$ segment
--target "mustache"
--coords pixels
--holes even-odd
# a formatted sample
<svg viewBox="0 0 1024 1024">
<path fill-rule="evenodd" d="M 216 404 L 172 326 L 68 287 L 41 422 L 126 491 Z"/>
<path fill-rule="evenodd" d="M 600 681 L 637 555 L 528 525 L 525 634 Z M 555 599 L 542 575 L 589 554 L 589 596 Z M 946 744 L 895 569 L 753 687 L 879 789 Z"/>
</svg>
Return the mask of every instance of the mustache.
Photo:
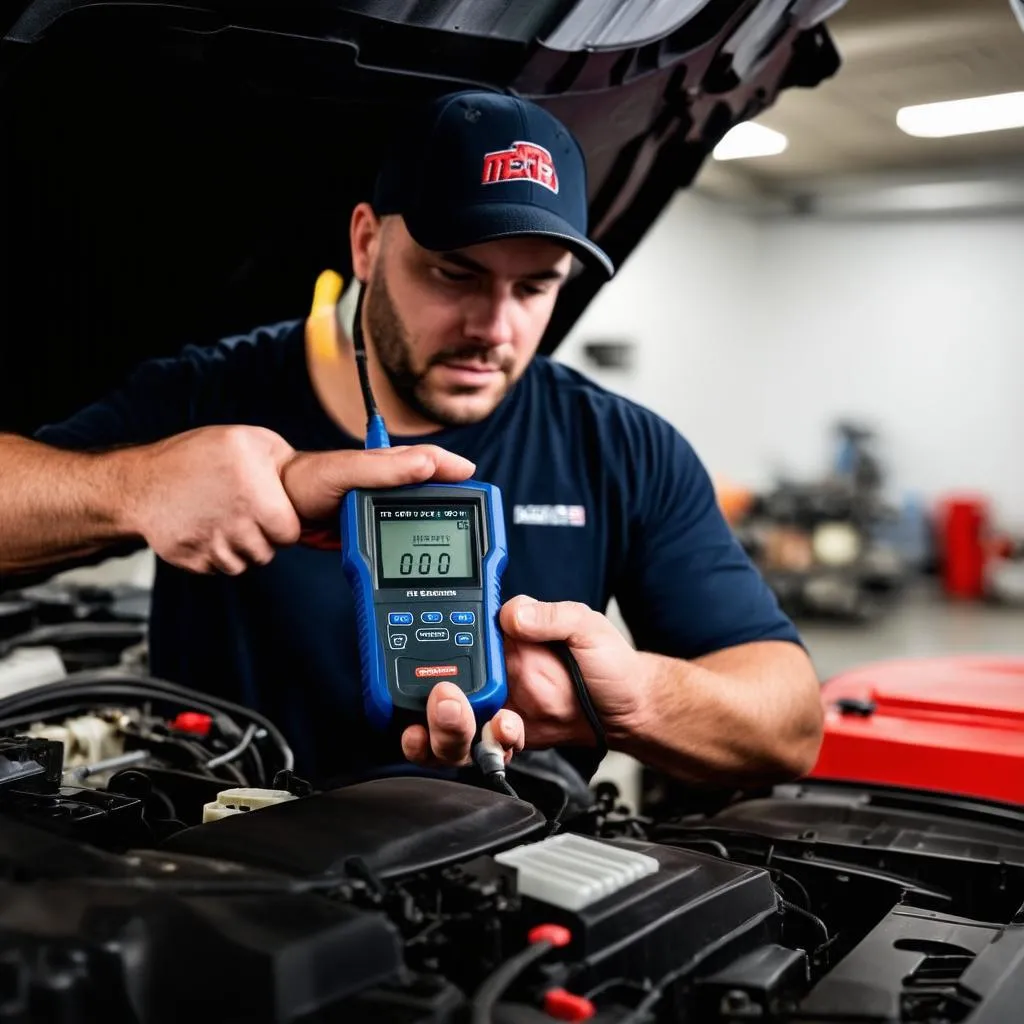
<svg viewBox="0 0 1024 1024">
<path fill-rule="evenodd" d="M 444 349 L 430 358 L 430 365 L 439 364 L 454 361 L 477 364 L 480 368 L 507 371 L 513 364 L 513 359 L 511 355 L 499 356 L 494 349 L 477 345 L 470 345 Z"/>
</svg>

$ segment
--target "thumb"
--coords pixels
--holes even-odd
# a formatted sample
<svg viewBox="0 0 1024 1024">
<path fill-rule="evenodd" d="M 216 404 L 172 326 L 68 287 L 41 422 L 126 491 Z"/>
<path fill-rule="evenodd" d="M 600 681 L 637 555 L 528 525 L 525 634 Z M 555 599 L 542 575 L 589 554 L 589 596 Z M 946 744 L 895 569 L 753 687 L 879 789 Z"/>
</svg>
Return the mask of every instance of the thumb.
<svg viewBox="0 0 1024 1024">
<path fill-rule="evenodd" d="M 583 631 L 596 614 L 589 606 L 576 602 L 539 602 L 525 594 L 512 599 L 503 606 L 500 615 L 500 622 L 504 632 L 514 638 L 537 643 L 556 641 L 568 641 L 575 635 Z"/>
<path fill-rule="evenodd" d="M 352 450 L 299 454 L 285 465 L 281 474 L 282 483 L 299 517 L 305 520 L 322 520 L 335 514 L 345 493 L 354 488 L 378 489 L 396 487 L 429 481 L 458 482 L 471 476 L 475 468 L 474 463 L 432 444 L 376 450 Z"/>
</svg>

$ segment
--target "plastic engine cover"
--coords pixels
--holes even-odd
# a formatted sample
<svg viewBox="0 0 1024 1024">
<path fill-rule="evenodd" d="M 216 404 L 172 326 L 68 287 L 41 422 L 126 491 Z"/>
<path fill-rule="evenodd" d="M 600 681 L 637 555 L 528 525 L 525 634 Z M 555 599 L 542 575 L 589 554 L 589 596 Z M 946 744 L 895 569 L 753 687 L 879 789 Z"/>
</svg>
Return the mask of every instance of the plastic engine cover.
<svg viewBox="0 0 1024 1024">
<path fill-rule="evenodd" d="M 460 783 L 413 777 L 375 780 L 203 824 L 175 834 L 164 845 L 163 849 L 231 861 L 304 878 L 343 872 L 347 859 L 359 858 L 381 879 L 410 874 L 480 855 L 527 839 L 547 824 L 543 815 L 529 803 Z"/>
<path fill-rule="evenodd" d="M 655 977 L 692 963 L 694 970 L 709 970 L 778 938 L 776 895 L 767 871 L 681 849 L 632 840 L 581 840 L 574 836 L 566 847 L 581 861 L 599 862 L 601 846 L 609 849 L 609 864 L 628 865 L 627 859 L 614 857 L 626 851 L 638 855 L 633 880 L 623 876 L 621 883 L 612 883 L 609 874 L 606 894 L 573 909 L 524 894 L 524 917 L 527 927 L 548 922 L 565 925 L 574 935 L 566 957 L 581 964 L 580 974 L 573 976 L 573 989 L 615 977 Z M 540 852 L 551 840 L 495 858 L 511 869 L 529 861 L 534 848 Z M 652 858 L 657 869 L 647 872 L 640 862 Z"/>
</svg>

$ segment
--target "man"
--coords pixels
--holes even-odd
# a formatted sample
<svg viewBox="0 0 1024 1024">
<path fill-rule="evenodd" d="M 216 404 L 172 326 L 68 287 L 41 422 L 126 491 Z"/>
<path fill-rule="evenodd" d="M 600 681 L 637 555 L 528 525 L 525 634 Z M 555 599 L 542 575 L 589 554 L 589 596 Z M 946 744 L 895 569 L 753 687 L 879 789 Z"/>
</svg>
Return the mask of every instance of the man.
<svg viewBox="0 0 1024 1024">
<path fill-rule="evenodd" d="M 407 728 L 397 745 L 368 728 L 362 711 L 352 598 L 336 553 L 298 542 L 303 529 L 331 522 L 347 488 L 476 477 L 501 487 L 508 517 L 509 555 L 502 622 L 511 696 L 493 727 L 509 754 L 524 747 L 586 750 L 596 743 L 567 676 L 546 642 L 564 639 L 577 659 L 612 746 L 694 784 L 760 782 L 797 775 L 812 767 L 822 734 L 817 681 L 797 636 L 720 516 L 707 474 L 686 441 L 658 417 L 535 354 L 574 256 L 609 274 L 611 261 L 587 236 L 587 197 L 583 154 L 564 126 L 534 105 L 495 94 L 465 91 L 436 100 L 405 131 L 379 174 L 373 201 L 356 206 L 349 225 L 353 272 L 365 288 L 362 316 L 372 388 L 397 451 L 361 452 L 365 422 L 351 340 L 340 330 L 323 345 L 322 321 L 292 321 L 143 365 L 122 389 L 32 440 L 0 437 L 0 571 L 34 568 L 121 542 L 147 543 L 159 557 L 150 631 L 153 672 L 258 708 L 276 720 L 295 747 L 300 768 L 321 781 L 401 761 L 450 766 L 466 763 L 475 723 L 459 689 L 443 682 L 431 692 L 426 725 Z M 635 650 L 601 613 L 615 596 L 636 643 Z"/>
</svg>

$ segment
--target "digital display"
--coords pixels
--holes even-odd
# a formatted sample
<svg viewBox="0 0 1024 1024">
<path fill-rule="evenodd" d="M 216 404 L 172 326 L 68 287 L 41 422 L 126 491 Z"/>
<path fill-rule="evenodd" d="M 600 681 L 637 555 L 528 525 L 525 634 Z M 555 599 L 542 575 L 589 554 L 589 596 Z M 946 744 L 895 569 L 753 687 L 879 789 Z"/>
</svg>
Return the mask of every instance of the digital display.
<svg viewBox="0 0 1024 1024">
<path fill-rule="evenodd" d="M 475 580 L 478 571 L 476 553 L 476 511 L 474 505 L 449 504 L 442 506 L 400 506 L 376 507 L 375 514 L 378 544 L 379 579 L 382 586 L 399 586 L 427 581 L 434 583 L 464 583 Z"/>
</svg>

